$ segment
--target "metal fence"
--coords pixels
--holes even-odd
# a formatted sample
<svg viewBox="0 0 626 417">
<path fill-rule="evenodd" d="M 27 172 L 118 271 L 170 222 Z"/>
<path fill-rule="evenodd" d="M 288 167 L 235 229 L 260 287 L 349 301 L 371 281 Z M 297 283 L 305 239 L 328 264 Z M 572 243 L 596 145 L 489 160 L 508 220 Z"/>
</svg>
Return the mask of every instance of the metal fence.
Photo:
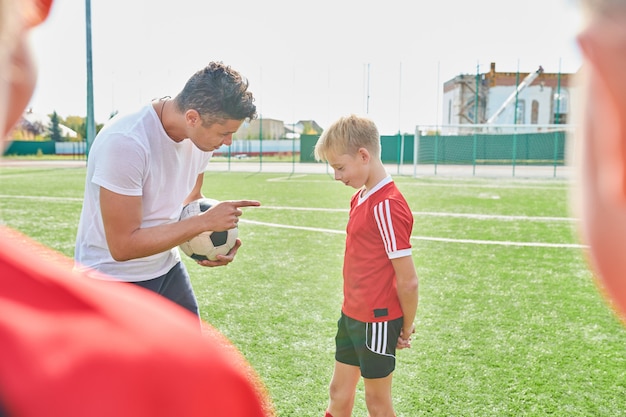
<svg viewBox="0 0 626 417">
<path fill-rule="evenodd" d="M 381 136 L 381 159 L 390 173 L 397 175 L 414 176 L 450 176 L 467 177 L 471 176 L 551 178 L 567 178 L 571 175 L 566 159 L 567 151 L 574 130 L 574 126 L 564 125 L 449 125 L 445 126 L 418 126 L 414 135 L 404 134 Z M 235 152 L 221 154 L 215 157 L 208 170 L 246 171 L 251 172 L 279 172 L 292 174 L 309 173 L 327 173 L 332 175 L 332 169 L 325 164 L 315 162 L 312 156 L 317 136 L 300 137 L 290 146 L 295 152 L 272 157 L 252 152 L 243 157 Z"/>
<path fill-rule="evenodd" d="M 559 177 L 569 173 L 566 161 L 567 150 L 575 129 L 572 125 L 485 125 L 417 126 L 416 131 L 416 143 L 413 160 L 415 165 L 430 166 L 432 174 L 438 174 L 442 167 L 455 166 L 455 172 L 466 172 L 472 175 L 481 175 L 486 172 L 507 172 L 511 176 L 528 175 L 529 172 L 541 173 L 545 176 Z"/>
<path fill-rule="evenodd" d="M 574 127 L 569 125 L 446 125 L 442 126 L 417 126 L 414 134 L 385 135 L 381 137 L 381 158 L 390 174 L 409 176 L 486 176 L 509 177 L 566 178 L 571 174 L 566 162 L 567 148 L 573 139 Z M 216 151 L 208 171 L 274 172 L 291 174 L 326 173 L 332 176 L 333 170 L 327 164 L 314 162 L 313 149 L 319 136 L 302 136 L 298 139 L 274 140 L 236 140 L 230 147 L 224 146 Z M 48 151 L 60 155 L 71 155 L 76 159 L 84 159 L 86 149 L 84 143 L 59 144 Z M 23 146 L 29 144 L 13 144 Z"/>
</svg>

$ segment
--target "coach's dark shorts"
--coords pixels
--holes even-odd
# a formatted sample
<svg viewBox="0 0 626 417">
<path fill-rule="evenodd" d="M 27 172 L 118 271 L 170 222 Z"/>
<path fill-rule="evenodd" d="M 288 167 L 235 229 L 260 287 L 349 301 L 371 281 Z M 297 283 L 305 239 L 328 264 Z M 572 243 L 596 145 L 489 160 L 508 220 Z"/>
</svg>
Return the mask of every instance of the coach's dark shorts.
<svg viewBox="0 0 626 417">
<path fill-rule="evenodd" d="M 370 379 L 386 377 L 395 370 L 395 357 L 397 341 L 403 325 L 403 318 L 382 322 L 366 323 L 355 320 L 342 313 L 338 323 L 338 329 L 336 337 L 336 350 L 335 359 L 339 362 L 360 367 L 362 377 Z"/>
<path fill-rule="evenodd" d="M 185 266 L 182 262 L 179 262 L 164 275 L 150 280 L 134 282 L 132 284 L 151 290 L 161 295 L 186 309 L 199 316 L 199 310 L 196 298 L 191 283 L 190 278 Z"/>
</svg>

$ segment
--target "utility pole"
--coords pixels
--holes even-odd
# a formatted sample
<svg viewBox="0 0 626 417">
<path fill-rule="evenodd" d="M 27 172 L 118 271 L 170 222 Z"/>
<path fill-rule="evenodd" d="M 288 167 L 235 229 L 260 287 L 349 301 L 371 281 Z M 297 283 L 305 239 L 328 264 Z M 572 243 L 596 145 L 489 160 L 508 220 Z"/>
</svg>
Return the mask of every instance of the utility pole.
<svg viewBox="0 0 626 417">
<path fill-rule="evenodd" d="M 95 137 L 94 102 L 93 95 L 93 82 L 92 59 L 91 21 L 91 4 L 90 0 L 85 0 L 86 16 L 86 53 L 87 75 L 87 107 L 86 130 L 86 156 L 88 156 L 91 146 Z"/>
</svg>

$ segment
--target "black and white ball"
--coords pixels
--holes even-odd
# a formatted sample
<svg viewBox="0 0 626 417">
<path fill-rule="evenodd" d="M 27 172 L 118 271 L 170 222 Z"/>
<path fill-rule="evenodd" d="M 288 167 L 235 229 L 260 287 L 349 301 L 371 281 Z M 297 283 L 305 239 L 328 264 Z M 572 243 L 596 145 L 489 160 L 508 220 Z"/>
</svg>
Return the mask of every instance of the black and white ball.
<svg viewBox="0 0 626 417">
<path fill-rule="evenodd" d="M 184 253 L 195 260 L 216 260 L 218 255 L 226 255 L 235 245 L 238 234 L 238 229 L 234 228 L 227 231 L 215 232 L 207 231 L 202 233 L 179 246 Z M 197 215 L 207 210 L 220 201 L 207 198 L 202 198 L 191 202 L 184 207 L 178 220 L 182 220 Z"/>
</svg>

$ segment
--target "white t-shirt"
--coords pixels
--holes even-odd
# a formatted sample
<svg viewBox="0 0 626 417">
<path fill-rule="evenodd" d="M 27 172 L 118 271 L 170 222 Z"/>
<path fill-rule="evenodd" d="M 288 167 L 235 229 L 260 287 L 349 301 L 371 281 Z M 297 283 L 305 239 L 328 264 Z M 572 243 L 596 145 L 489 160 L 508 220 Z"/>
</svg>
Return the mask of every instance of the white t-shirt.
<svg viewBox="0 0 626 417">
<path fill-rule="evenodd" d="M 133 114 L 115 116 L 98 134 L 89 151 L 83 207 L 80 218 L 75 249 L 75 260 L 77 269 L 92 268 L 109 275 L 113 280 L 126 281 L 142 281 L 156 278 L 168 272 L 181 258 L 176 246 L 168 251 L 150 256 L 119 262 L 112 258 L 106 240 L 100 207 L 100 186 L 121 195 L 142 197 L 143 217 L 141 227 L 145 228 L 178 221 L 184 200 L 190 193 L 196 183 L 198 175 L 204 172 L 213 152 L 200 151 L 189 139 L 176 143 L 167 135 L 151 103 Z"/>
</svg>

